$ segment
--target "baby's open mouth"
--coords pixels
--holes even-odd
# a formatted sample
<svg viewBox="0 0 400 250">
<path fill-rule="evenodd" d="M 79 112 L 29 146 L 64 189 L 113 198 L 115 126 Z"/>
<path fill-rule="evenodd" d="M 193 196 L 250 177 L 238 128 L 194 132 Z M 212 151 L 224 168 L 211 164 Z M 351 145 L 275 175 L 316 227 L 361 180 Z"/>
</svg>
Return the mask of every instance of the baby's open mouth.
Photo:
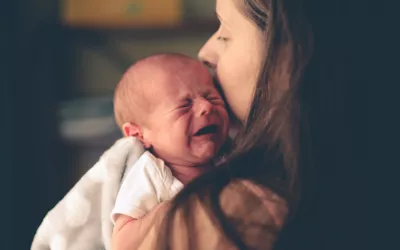
<svg viewBox="0 0 400 250">
<path fill-rule="evenodd" d="M 193 135 L 195 136 L 199 136 L 209 134 L 213 134 L 217 133 L 218 128 L 217 125 L 210 125 L 206 126 L 202 128 L 197 132 Z"/>
</svg>

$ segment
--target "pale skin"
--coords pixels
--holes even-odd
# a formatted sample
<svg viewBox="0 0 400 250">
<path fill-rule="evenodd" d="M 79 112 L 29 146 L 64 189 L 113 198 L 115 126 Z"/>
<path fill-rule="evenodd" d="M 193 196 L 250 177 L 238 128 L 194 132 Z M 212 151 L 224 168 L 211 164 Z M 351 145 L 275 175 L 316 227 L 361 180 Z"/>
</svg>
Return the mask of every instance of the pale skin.
<svg viewBox="0 0 400 250">
<path fill-rule="evenodd" d="M 259 58 L 263 44 L 261 31 L 239 11 L 238 6 L 233 0 L 217 0 L 216 11 L 221 23 L 219 30 L 211 37 L 200 51 L 199 56 L 201 60 L 207 62 L 216 72 L 227 101 L 235 115 L 243 122 L 245 121 L 252 101 L 257 77 L 261 63 L 262 58 Z M 272 192 L 247 181 L 239 181 L 226 187 L 220 197 L 221 207 L 226 214 L 249 222 L 256 221 L 270 225 L 274 230 L 279 231 L 285 220 L 287 213 L 286 203 Z M 168 210 L 169 202 L 164 202 L 140 220 L 132 220 L 128 219 L 117 221 L 113 235 L 113 250 L 155 249 L 159 223 Z M 193 222 L 199 233 L 191 237 L 196 237 L 197 249 L 236 249 L 231 244 L 214 224 L 198 201 L 195 199 L 190 201 L 193 205 L 191 213 L 195 215 Z M 244 241 L 255 249 L 272 249 L 272 245 L 276 235 L 267 230 L 245 231 L 243 235 Z M 187 235 L 178 220 L 182 215 L 178 213 L 177 220 L 171 226 L 170 230 L 180 236 L 172 239 L 172 249 L 187 249 L 183 239 Z M 251 213 L 245 204 L 247 195 L 254 195 L 262 199 L 262 206 L 252 207 Z"/>
</svg>

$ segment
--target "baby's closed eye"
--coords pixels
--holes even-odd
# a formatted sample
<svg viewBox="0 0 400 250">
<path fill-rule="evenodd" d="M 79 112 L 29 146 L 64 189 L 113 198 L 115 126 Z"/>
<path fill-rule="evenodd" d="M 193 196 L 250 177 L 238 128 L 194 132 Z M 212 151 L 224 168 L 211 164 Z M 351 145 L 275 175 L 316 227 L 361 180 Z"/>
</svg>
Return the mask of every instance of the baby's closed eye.
<svg viewBox="0 0 400 250">
<path fill-rule="evenodd" d="M 191 101 L 188 101 L 184 103 L 179 106 L 178 108 L 182 109 L 183 108 L 187 108 L 191 107 L 192 103 Z"/>
<path fill-rule="evenodd" d="M 211 103 L 217 105 L 224 105 L 224 101 L 223 100 L 220 96 L 214 95 L 209 95 L 211 96 L 207 96 L 206 99 Z"/>
</svg>

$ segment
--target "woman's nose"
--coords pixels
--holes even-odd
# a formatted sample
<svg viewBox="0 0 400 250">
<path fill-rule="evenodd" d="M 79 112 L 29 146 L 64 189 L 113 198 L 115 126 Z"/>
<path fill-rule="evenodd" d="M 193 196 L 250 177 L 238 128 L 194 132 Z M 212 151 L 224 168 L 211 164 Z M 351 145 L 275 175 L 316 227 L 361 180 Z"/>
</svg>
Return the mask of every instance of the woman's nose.
<svg viewBox="0 0 400 250">
<path fill-rule="evenodd" d="M 217 64 L 218 60 L 218 53 L 217 48 L 215 45 L 216 38 L 215 40 L 214 37 L 216 35 L 213 35 L 205 44 L 200 50 L 198 56 L 200 61 L 201 61 L 208 67 L 212 69 L 216 69 Z"/>
</svg>

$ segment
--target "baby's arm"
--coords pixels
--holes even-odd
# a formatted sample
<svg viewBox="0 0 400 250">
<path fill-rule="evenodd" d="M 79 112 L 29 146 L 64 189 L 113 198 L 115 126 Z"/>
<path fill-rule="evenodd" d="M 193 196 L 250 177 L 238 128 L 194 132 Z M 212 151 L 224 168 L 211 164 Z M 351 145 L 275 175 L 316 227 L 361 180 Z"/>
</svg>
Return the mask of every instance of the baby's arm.
<svg viewBox="0 0 400 250">
<path fill-rule="evenodd" d="M 127 250 L 137 249 L 136 247 L 142 239 L 141 235 L 147 232 L 150 227 L 157 221 L 162 219 L 164 214 L 166 214 L 169 208 L 169 202 L 162 202 L 154 208 L 148 213 L 140 219 L 134 219 L 127 216 L 121 215 L 117 220 L 113 230 L 112 239 L 112 249 Z"/>
<path fill-rule="evenodd" d="M 133 218 L 133 217 L 122 214 L 119 214 L 116 218 L 115 220 L 114 233 L 118 233 L 127 223 L 131 223 L 133 221 L 138 219 Z"/>
<path fill-rule="evenodd" d="M 165 166 L 163 161 L 154 157 L 150 152 L 145 152 L 134 165 L 133 165 L 122 184 L 117 197 L 114 208 L 111 214 L 111 219 L 115 226 L 117 226 L 117 220 L 119 225 L 130 219 L 139 219 L 149 212 L 156 206 L 162 202 L 170 199 L 184 186 L 173 177 L 171 171 Z"/>
</svg>

